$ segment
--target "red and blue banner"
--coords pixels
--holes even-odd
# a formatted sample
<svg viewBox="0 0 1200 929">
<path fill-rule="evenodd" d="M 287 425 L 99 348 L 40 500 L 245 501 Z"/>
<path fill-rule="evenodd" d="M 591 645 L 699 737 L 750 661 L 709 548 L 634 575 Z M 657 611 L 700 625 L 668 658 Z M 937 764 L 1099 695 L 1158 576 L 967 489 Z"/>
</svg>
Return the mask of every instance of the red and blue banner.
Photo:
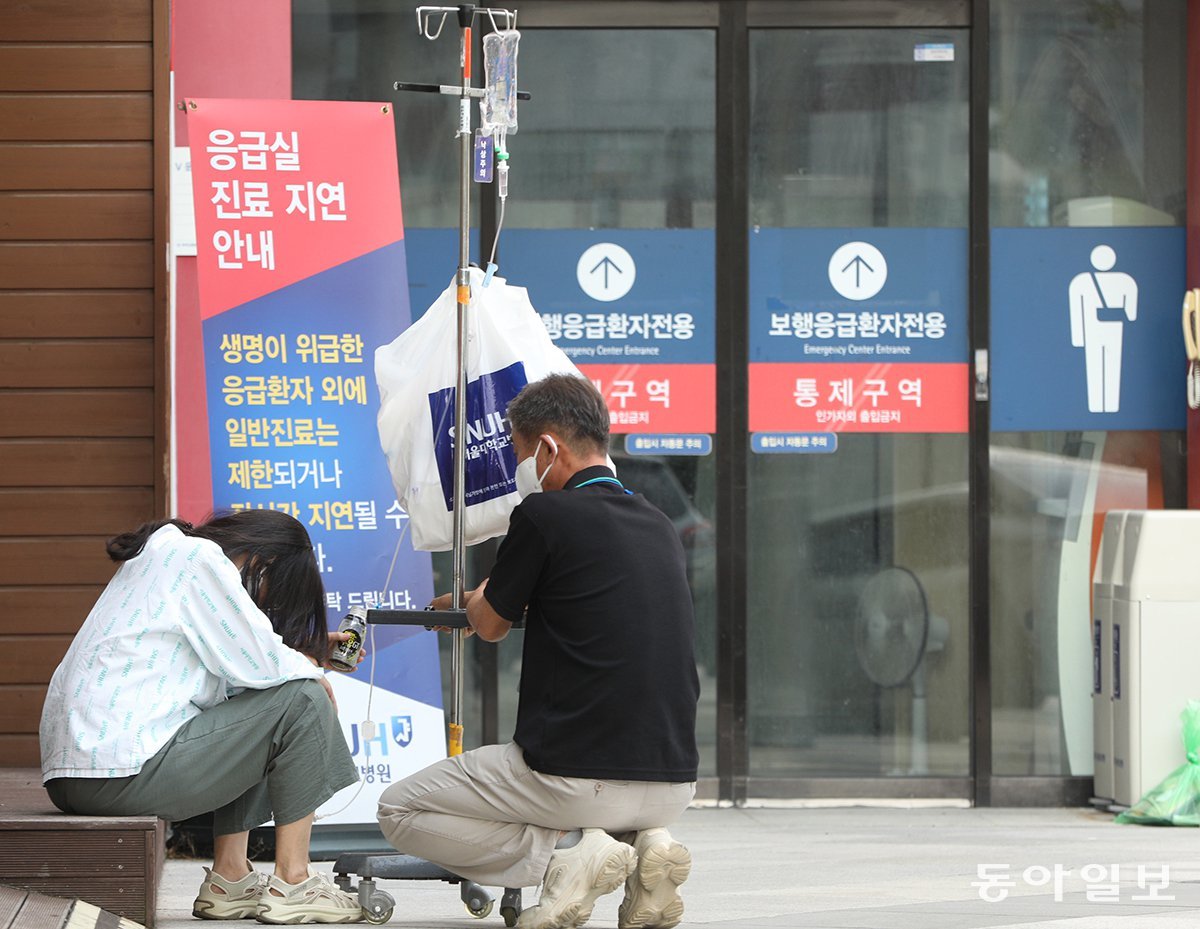
<svg viewBox="0 0 1200 929">
<path fill-rule="evenodd" d="M 429 555 L 413 551 L 407 536 L 407 518 L 396 499 L 375 426 L 379 400 L 373 372 L 374 351 L 409 325 L 410 313 L 393 117 L 386 103 L 196 99 L 187 101 L 197 228 L 197 261 L 214 508 L 269 508 L 288 512 L 307 525 L 325 580 L 331 629 L 352 606 L 421 607 L 433 596 Z M 357 723 L 367 717 L 367 675 L 332 675 L 348 740 L 365 780 L 381 787 L 445 755 L 437 636 L 414 627 L 381 627 L 375 634 L 375 733 L 362 733 Z M 335 822 L 372 822 L 379 789 L 365 791 Z M 328 805 L 335 810 L 349 798 L 338 796 Z"/>
<path fill-rule="evenodd" d="M 756 433 L 963 433 L 968 427 L 967 237 L 964 229 L 788 229 L 756 229 L 751 237 L 749 407 L 749 429 Z M 793 451 L 792 445 L 754 444 L 756 452 Z M 810 451 L 812 443 L 795 443 L 795 450 Z"/>
</svg>

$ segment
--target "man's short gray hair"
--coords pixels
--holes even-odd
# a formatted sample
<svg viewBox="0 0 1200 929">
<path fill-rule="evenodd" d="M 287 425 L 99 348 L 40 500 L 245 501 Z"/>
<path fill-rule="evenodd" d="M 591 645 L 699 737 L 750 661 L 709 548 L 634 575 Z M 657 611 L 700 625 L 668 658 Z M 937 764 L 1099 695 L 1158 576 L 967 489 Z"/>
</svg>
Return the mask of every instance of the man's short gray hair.
<svg viewBox="0 0 1200 929">
<path fill-rule="evenodd" d="M 553 374 L 529 384 L 509 404 L 507 414 L 511 427 L 524 440 L 533 444 L 541 434 L 552 431 L 561 436 L 573 447 L 585 447 L 604 455 L 608 451 L 610 418 L 606 403 L 591 381 L 581 377 L 565 374 Z"/>
</svg>

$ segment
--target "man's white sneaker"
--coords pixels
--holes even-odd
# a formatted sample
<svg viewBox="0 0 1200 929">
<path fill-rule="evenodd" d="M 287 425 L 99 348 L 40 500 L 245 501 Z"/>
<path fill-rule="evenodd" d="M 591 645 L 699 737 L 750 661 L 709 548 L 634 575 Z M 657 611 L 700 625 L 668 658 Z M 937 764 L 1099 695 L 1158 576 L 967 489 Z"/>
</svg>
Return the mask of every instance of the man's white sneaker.
<svg viewBox="0 0 1200 929">
<path fill-rule="evenodd" d="M 625 897 L 619 908 L 618 929 L 671 929 L 680 923 L 685 908 L 677 890 L 690 874 L 692 860 L 688 848 L 673 840 L 666 828 L 654 828 L 637 833 L 634 845 L 638 861 L 636 869 L 627 881 Z"/>
<path fill-rule="evenodd" d="M 551 856 L 543 882 L 543 889 L 537 905 L 521 913 L 517 923 L 518 929 L 575 929 L 587 921 L 598 898 L 617 889 L 633 871 L 636 865 L 636 855 L 631 847 L 612 838 L 601 829 L 587 828 L 578 844 L 568 848 L 555 850 Z"/>
<path fill-rule="evenodd" d="M 261 899 L 261 892 L 269 875 L 254 870 L 238 881 L 227 880 L 205 866 L 206 879 L 193 903 L 193 916 L 200 919 L 229 920 L 254 918 Z"/>
<path fill-rule="evenodd" d="M 357 895 L 344 892 L 334 884 L 328 875 L 310 870 L 309 877 L 299 884 L 288 884 L 276 875 L 271 875 L 262 892 L 256 915 L 259 922 L 273 924 L 343 923 L 358 922 L 364 918 Z"/>
</svg>

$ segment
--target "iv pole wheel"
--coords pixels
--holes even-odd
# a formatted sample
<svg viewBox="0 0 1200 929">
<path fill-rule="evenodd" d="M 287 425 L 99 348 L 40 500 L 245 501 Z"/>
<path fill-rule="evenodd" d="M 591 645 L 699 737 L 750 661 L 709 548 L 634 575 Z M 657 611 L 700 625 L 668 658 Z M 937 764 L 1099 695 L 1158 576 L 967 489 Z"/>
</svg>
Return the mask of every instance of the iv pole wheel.
<svg viewBox="0 0 1200 929">
<path fill-rule="evenodd" d="M 522 892 L 520 888 L 506 888 L 501 899 L 500 914 L 507 929 L 513 929 L 516 925 L 522 909 Z"/>
<path fill-rule="evenodd" d="M 483 919 L 491 913 L 494 905 L 494 900 L 487 890 L 475 882 L 464 880 L 460 886 L 460 897 L 468 913 L 476 919 Z"/>
<path fill-rule="evenodd" d="M 383 891 L 374 891 L 371 896 L 367 905 L 362 906 L 365 922 L 376 925 L 386 923 L 392 916 L 396 900 L 388 893 Z"/>
</svg>

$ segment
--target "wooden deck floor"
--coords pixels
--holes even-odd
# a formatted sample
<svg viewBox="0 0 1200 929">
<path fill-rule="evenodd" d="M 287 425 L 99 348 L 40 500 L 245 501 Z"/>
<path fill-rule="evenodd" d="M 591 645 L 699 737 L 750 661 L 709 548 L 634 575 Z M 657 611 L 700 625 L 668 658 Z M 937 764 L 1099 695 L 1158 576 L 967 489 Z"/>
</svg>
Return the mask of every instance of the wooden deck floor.
<svg viewBox="0 0 1200 929">
<path fill-rule="evenodd" d="M 80 899 L 111 913 L 153 927 L 157 892 L 164 856 L 164 823 L 152 817 L 94 817 L 65 815 L 54 808 L 41 784 L 40 773 L 34 769 L 0 769 L 0 885 L 54 897 Z M 0 929 L 6 926 L 0 918 Z M 34 906 L 27 901 L 22 906 Z"/>
<path fill-rule="evenodd" d="M 73 906 L 73 901 L 47 897 L 20 889 L 0 885 L 0 929 L 62 929 Z"/>
</svg>

